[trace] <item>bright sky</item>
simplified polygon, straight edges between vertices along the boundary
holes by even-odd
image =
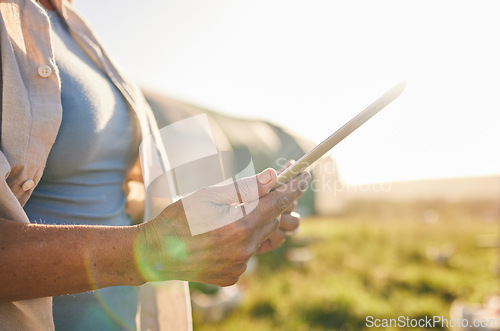
[[[399,98],[333,149],[342,178],[351,184],[380,181],[495,174],[500,174],[500,62],[498,1],[424,1],[240,0],[140,0],[74,0],[75,5],[95,29],[122,70],[141,85],[196,104],[237,116],[263,118],[286,126],[319,142],[396,83],[405,79],[408,87]]]

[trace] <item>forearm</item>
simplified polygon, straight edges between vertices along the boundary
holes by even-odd
[[[99,288],[117,285],[139,285],[144,282],[137,270],[134,260],[134,245],[138,229],[134,227],[72,226],[26,224],[0,219],[0,280],[3,285],[0,294],[0,301],[10,301],[81,292]]]

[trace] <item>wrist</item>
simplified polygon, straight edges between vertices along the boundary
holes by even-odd
[[[161,270],[157,267],[162,259],[162,253],[166,249],[163,247],[159,229],[157,229],[158,225],[156,220],[151,220],[145,223],[142,223],[136,226],[137,232],[134,248],[135,265],[138,276],[143,282],[154,281],[163,281],[168,279],[162,274],[165,270]]]
[[[138,268],[135,256],[135,247],[139,232],[138,226],[125,226],[123,227],[110,227],[103,231],[99,231],[96,245],[93,245],[88,248],[88,264],[87,268],[92,281],[95,288],[114,286],[136,286],[141,285],[145,282]]]
[[[162,281],[176,279],[183,279],[175,266],[182,258],[178,256],[178,251],[183,245],[179,236],[176,216],[176,212],[182,205],[173,203],[153,219],[147,222],[136,225],[137,235],[135,242],[135,259],[138,273],[144,282],[153,281]]]
[[[138,225],[135,225],[127,227],[125,237],[125,241],[127,242],[126,249],[129,252],[126,254],[127,258],[123,262],[123,266],[126,273],[124,274],[128,275],[128,279],[124,279],[130,283],[126,285],[138,286],[143,284],[147,282],[143,275],[141,271],[140,260],[138,257],[137,247],[139,239],[141,232],[141,227]]]

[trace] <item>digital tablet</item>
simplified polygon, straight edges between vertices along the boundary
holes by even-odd
[[[299,174],[316,161],[346,137],[358,128],[400,95],[406,86],[406,82],[402,81],[393,87],[383,95],[376,100],[322,142],[308,152],[292,165],[285,169],[282,173],[278,175],[278,181],[275,188],[284,184]]]

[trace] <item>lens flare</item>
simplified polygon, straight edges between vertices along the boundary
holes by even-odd
[[[115,329],[118,325],[121,329],[128,330],[135,330],[135,316],[137,312],[137,289],[133,287],[123,286],[99,289],[95,278],[92,271],[92,264],[90,256],[90,250],[87,246],[83,253],[86,269],[87,276],[93,291],[74,295],[62,300],[70,300],[75,299],[79,302],[78,297],[85,297],[83,301],[88,303],[88,305],[78,303],[80,309],[85,311],[78,320],[71,322],[75,329],[84,329],[88,326],[92,325],[100,329]],[[98,302],[98,305],[92,304],[92,301]],[[132,306],[130,302],[134,303]]]

